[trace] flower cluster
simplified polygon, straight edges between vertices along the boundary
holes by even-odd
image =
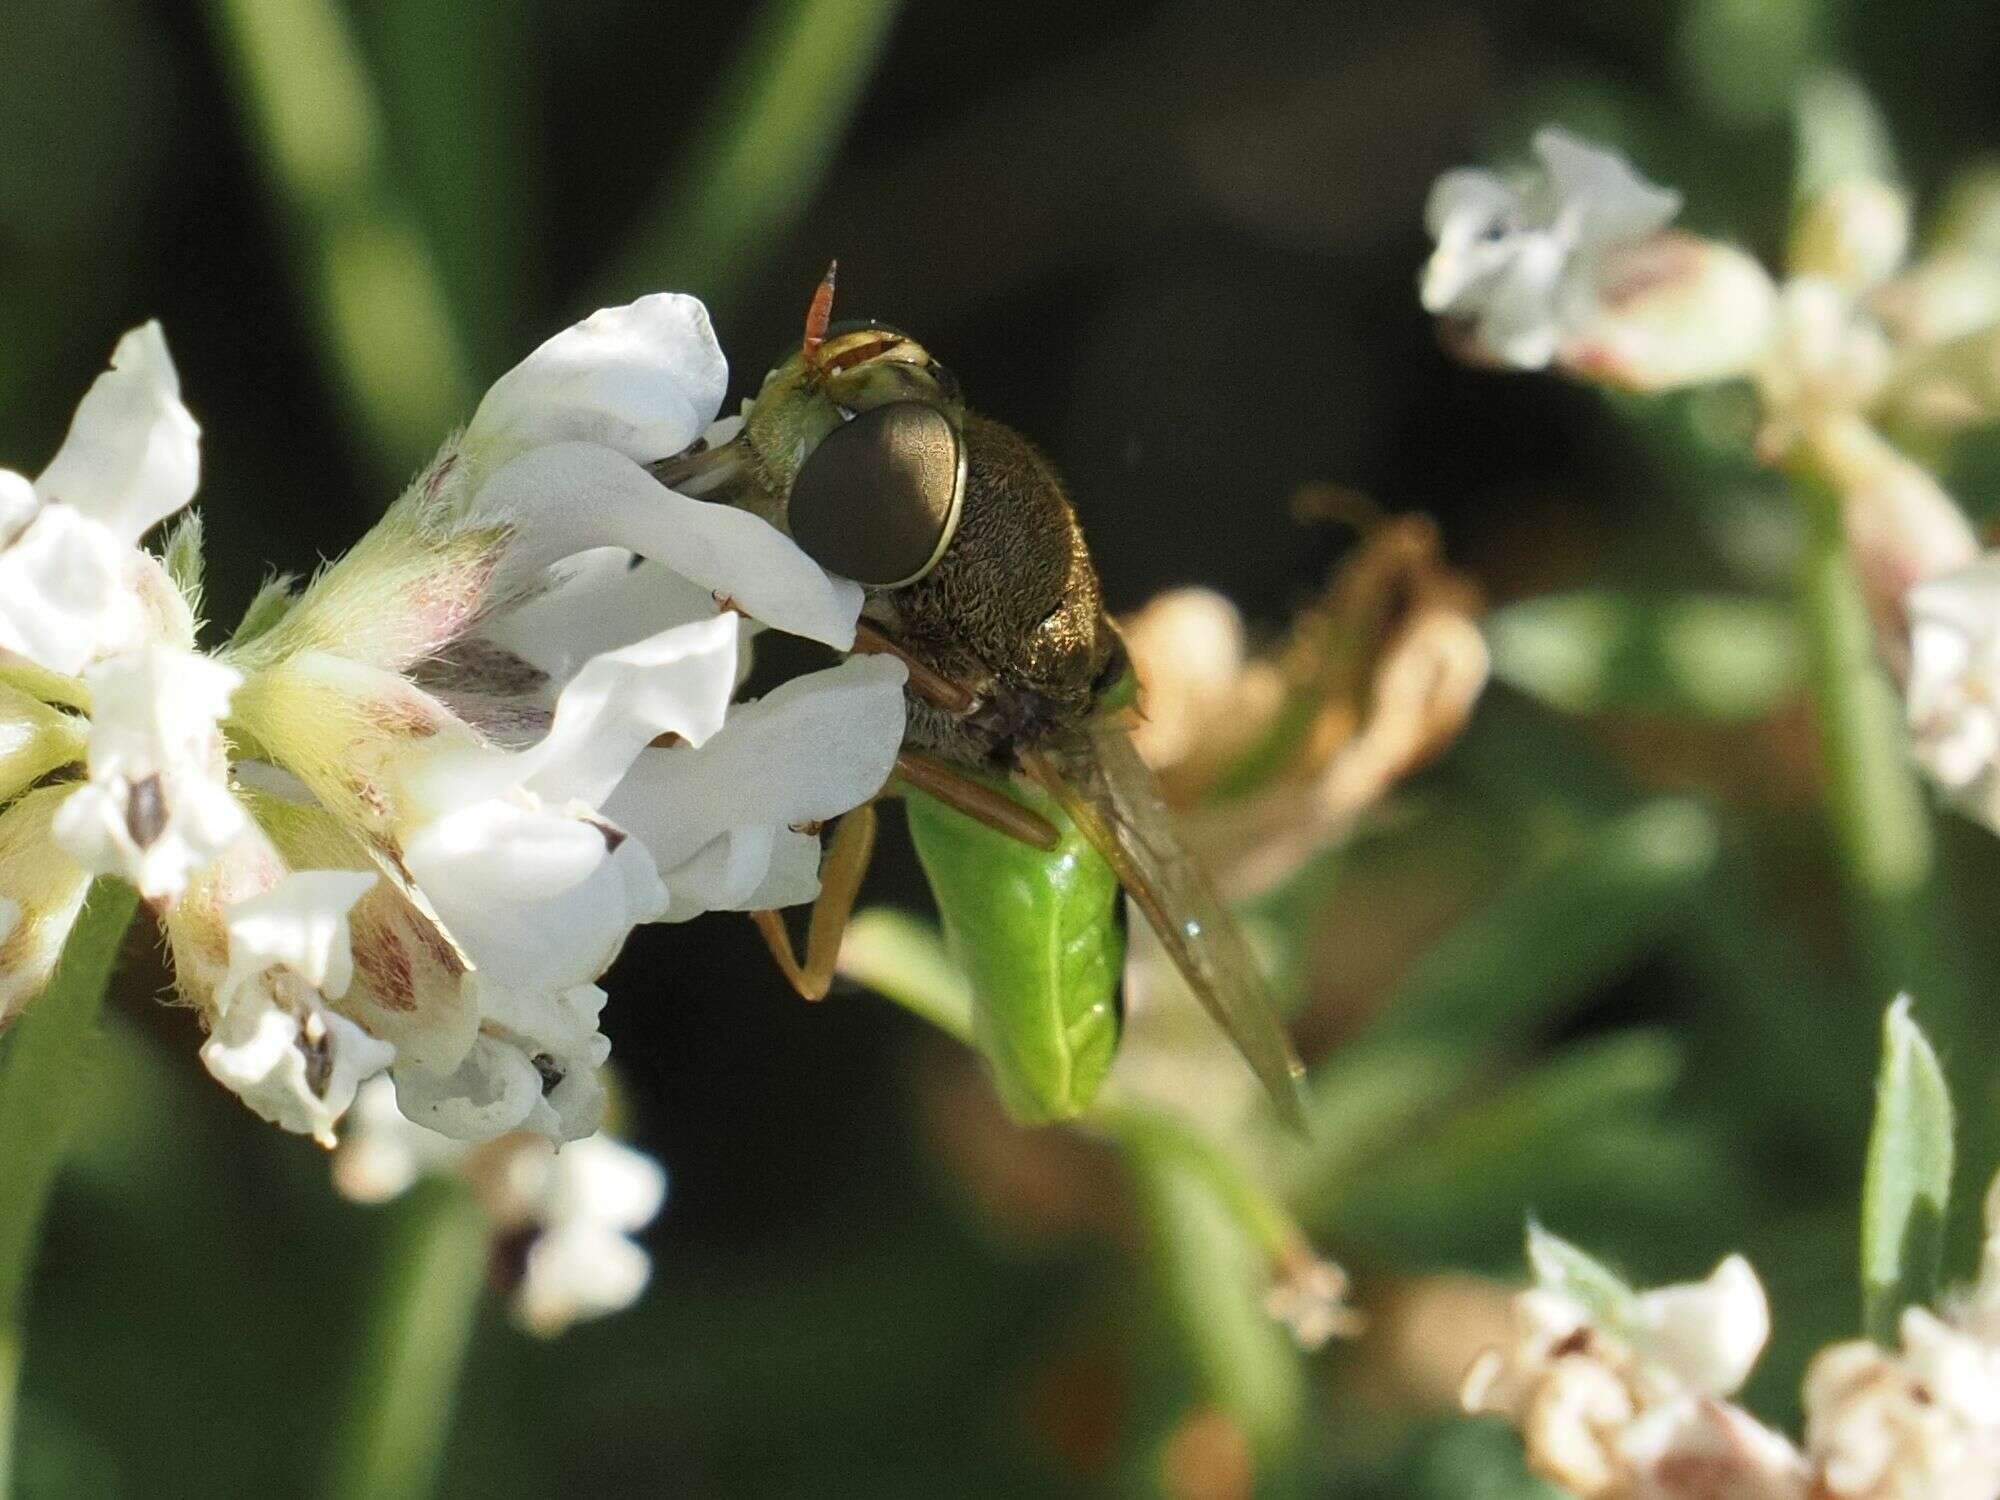
[[[1779,281],[1739,249],[1665,228],[1678,199],[1647,183],[1619,158],[1551,130],[1535,138],[1542,169],[1513,184],[1483,172],[1447,173],[1434,190],[1429,221],[1439,244],[1423,280],[1423,298],[1472,357],[1522,368],[1553,365],[1578,378],[1620,388],[1655,390],[1733,379],[1749,380],[1759,400],[1758,457],[1808,477],[1836,497],[1874,623],[1880,655],[1903,689],[1914,751],[1931,777],[1974,816],[2000,831],[2000,568],[1964,513],[1913,452],[2000,413],[2000,238],[1991,232],[1993,183],[1972,181],[1947,206],[1921,254],[1913,256],[1910,203],[1895,185],[1861,174],[1826,183],[1799,210]]]
[[[1532,1229],[1528,1253],[1537,1284],[1514,1299],[1514,1342],[1479,1358],[1465,1380],[1462,1399],[1469,1412],[1501,1414],[1521,1429],[1532,1469],[1580,1496],[1653,1500],[1721,1496],[1754,1500],[1980,1500],[2000,1492],[2000,1180],[1984,1205],[1987,1239],[1979,1277],[1936,1312],[1915,1306],[1903,1312],[1896,1349],[1857,1339],[1820,1350],[1804,1377],[1804,1440],[1797,1444],[1729,1402],[1759,1357],[1770,1327],[1762,1286],[1746,1262],[1731,1256],[1704,1282],[1633,1294],[1569,1245]]]
[[[809,901],[817,891],[819,844],[805,829],[867,800],[888,777],[902,733],[902,664],[859,656],[739,704],[752,638],[767,626],[846,650],[862,603],[859,586],[827,574],[762,519],[670,491],[644,467],[711,437],[727,371],[700,303],[667,293],[601,312],[547,342],[499,381],[372,532],[303,587],[275,579],[213,655],[195,649],[200,538],[186,523],[156,558],[137,544],[195,490],[199,441],[157,327],[129,334],[80,408],[65,446],[39,478],[0,477],[0,1015],[18,1009],[44,986],[93,874],[129,880],[164,924],[180,991],[205,1025],[204,1064],[263,1117],[326,1142],[363,1083],[386,1072],[404,1115],[451,1138],[480,1141],[527,1129],[559,1142],[591,1135],[603,1112],[600,978],[636,924]]]

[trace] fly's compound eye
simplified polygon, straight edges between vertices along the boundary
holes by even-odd
[[[966,485],[965,447],[960,429],[945,412],[925,402],[897,401],[865,411],[821,439],[797,474],[788,501],[788,526],[797,545],[824,568],[873,588],[897,588],[926,576],[943,556],[958,528]]]

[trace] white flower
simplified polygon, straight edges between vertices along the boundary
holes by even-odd
[[[1959,571],[1918,584],[1904,598],[1910,624],[1910,665],[1906,693],[1906,709],[1914,752],[1928,773],[1988,827],[2000,829],[2000,779],[1995,776],[1995,759],[2000,753],[2000,558],[1988,556]]]
[[[649,1224],[665,1202],[666,1175],[653,1159],[602,1136],[574,1143],[542,1159],[544,1169],[528,1215],[541,1229],[530,1245],[514,1304],[516,1315],[529,1330],[546,1337],[557,1334],[576,1321],[618,1311],[635,1301],[650,1278],[650,1262],[644,1250],[628,1236]]]
[[[426,1173],[453,1172],[468,1182],[503,1243],[519,1251],[498,1261],[509,1269],[515,1315],[529,1330],[548,1337],[579,1320],[620,1310],[634,1302],[650,1277],[650,1263],[643,1249],[629,1237],[656,1217],[666,1193],[666,1175],[652,1158],[600,1135],[555,1149],[541,1135],[516,1132],[477,1146],[446,1138],[408,1120],[384,1079],[363,1087],[335,1162],[335,1180],[341,1191],[357,1201],[378,1202],[395,1197]]]
[[[1603,1306],[1586,1306],[1572,1269],[1581,1257],[1553,1237],[1533,1228],[1529,1254],[1540,1284],[1514,1299],[1515,1341],[1482,1357],[1467,1375],[1461,1399],[1468,1411],[1503,1414],[1522,1429],[1530,1468],[1581,1495],[1625,1500],[1726,1497],[1736,1500],[1805,1500],[1805,1463],[1788,1441],[1724,1401],[1746,1379],[1769,1335],[1769,1313],[1760,1282],[1742,1257],[1728,1257],[1706,1280],[1637,1293],[1598,1290]]]
[[[388,1067],[395,1050],[330,1009],[327,1002],[342,998],[353,978],[348,913],[377,877],[354,871],[305,871],[289,874],[265,893],[234,904],[227,913],[228,969],[214,996],[216,1018],[200,1056],[208,1070],[259,1115],[287,1130],[308,1134],[329,1148],[335,1143],[333,1128],[351,1104],[361,1083]]]
[[[237,672],[199,653],[156,642],[99,663],[86,674],[93,702],[88,755],[89,781],[71,794],[56,819],[54,832],[67,851],[88,871],[123,876],[150,900],[169,902],[183,891],[190,873],[218,855],[247,826],[248,817],[229,789],[223,742],[218,726],[241,679]]]
[[[192,498],[199,469],[199,428],[180,401],[178,379],[158,324],[149,323],[121,338],[108,371],[86,393],[60,451],[31,486],[21,475],[0,471],[0,653],[12,653],[56,672],[73,675],[104,655],[134,648],[149,634],[161,594],[157,565],[137,550],[139,537]]]
[[[1552,362],[1570,330],[1591,310],[1596,265],[1606,250],[1643,239],[1664,227],[1680,209],[1680,195],[1646,182],[1617,154],[1595,148],[1557,128],[1538,131],[1533,144],[1541,169],[1513,185],[1486,171],[1462,169],[1445,174],[1432,188],[1425,219],[1437,246],[1424,272],[1420,296],[1428,312],[1472,323],[1476,347],[1489,358],[1522,369],[1542,368]]]
[[[1916,1307],[1903,1313],[1900,1354],[1860,1340],[1822,1350],[1807,1372],[1804,1389],[1807,1446],[1819,1475],[1819,1494],[1840,1500],[1986,1500],[2000,1492],[2000,1351]]]

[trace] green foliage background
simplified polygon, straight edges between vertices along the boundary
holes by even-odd
[[[594,0],[9,0],[0,17],[0,455],[32,471],[120,329],[160,315],[204,430],[211,611],[230,622],[267,567],[304,568],[353,539],[494,374],[581,312],[661,286],[706,296],[747,393],[830,254],[842,257],[842,305],[910,327],[955,367],[980,405],[1038,437],[1071,477],[1117,608],[1179,581],[1216,583],[1271,631],[1315,588],[1343,542],[1286,517],[1295,486],[1328,479],[1440,516],[1455,555],[1506,605],[1492,625],[1501,678],[1463,743],[1369,836],[1285,904],[1321,1133],[1291,1197],[1373,1306],[1431,1271],[1515,1274],[1528,1212],[1643,1281],[1688,1277],[1741,1248],[1770,1286],[1778,1332],[1750,1400],[1787,1421],[1808,1351],[1859,1326],[1857,1196],[1884,993],[1835,883],[1788,602],[1803,543],[1796,514],[1740,456],[1744,415],[1728,394],[1628,403],[1448,366],[1414,302],[1424,188],[1440,168],[1512,149],[1547,118],[1614,142],[1687,197],[1692,225],[1774,252],[1791,208],[1798,87],[1834,68],[1879,101],[1909,182],[1927,194],[1996,143],[2000,22],[1971,5],[1817,0],[1592,3],[895,5],[892,0],[765,0],[751,8]],[[879,1001],[851,992],[809,1012],[785,995],[744,926],[714,920],[642,934],[609,981],[633,1134],[676,1175],[642,1307],[544,1347],[483,1312],[442,1478],[447,1494],[1151,1494],[1168,1433],[1201,1400],[1249,1413],[1275,1494],[1529,1496],[1510,1437],[1405,1399],[1368,1341],[1302,1363],[1229,1297],[1231,1246],[1161,1153],[1137,1150],[1119,1207],[1079,1214],[1061,1189],[1100,1171],[1001,1127],[964,1057]],[[391,1250],[391,1216],[338,1202],[315,1150],[263,1128],[198,1074],[192,1018],[154,1005],[161,967],[134,942],[83,1145],[56,1203],[31,1334],[22,1477],[28,1494],[293,1494],[323,1471],[372,1276]],[[1999,1166],[1993,837],[1946,816],[1917,1006],[1959,1101],[1959,1205]],[[1996,447],[1978,436],[1942,459],[1962,501],[1988,516]],[[881,896],[920,902],[907,846],[891,834]],[[1947,1229],[1946,1269],[1967,1270],[1973,1225],[1964,1209]],[[1047,1192],[998,1191],[1001,1160]]]

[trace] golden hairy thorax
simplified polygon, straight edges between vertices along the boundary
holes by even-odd
[[[968,482],[963,517],[950,547],[934,569],[918,582],[872,596],[866,612],[922,662],[977,691],[986,702],[969,720],[957,720],[912,697],[907,743],[968,764],[1004,757],[1014,746],[1033,743],[1090,711],[1099,677],[1111,657],[1113,636],[1104,614],[1098,576],[1060,478],[1046,458],[1027,440],[1003,424],[967,414]]]

